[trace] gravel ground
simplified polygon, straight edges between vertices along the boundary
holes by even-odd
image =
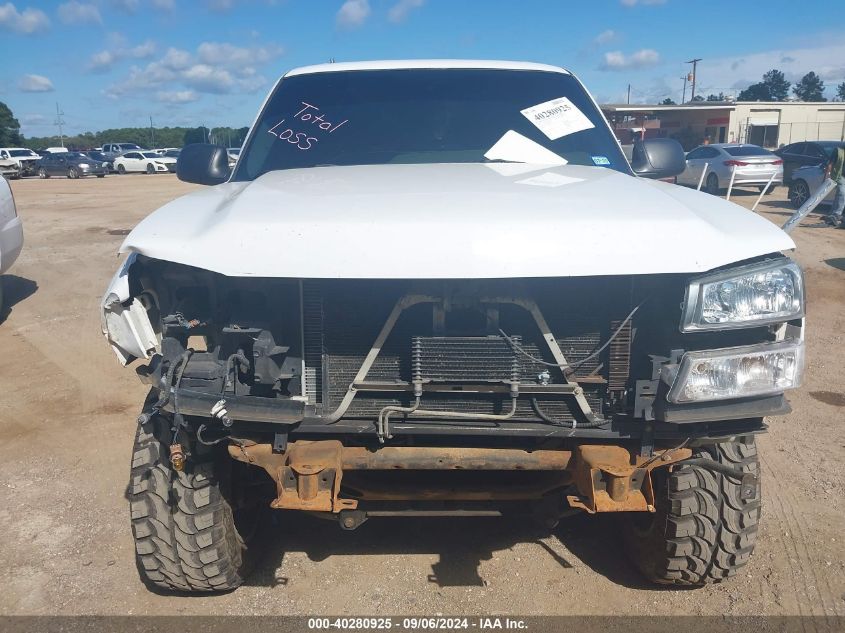
[[[721,585],[687,591],[646,585],[624,559],[613,517],[571,518],[549,535],[521,522],[502,519],[385,519],[371,521],[352,533],[315,518],[285,515],[270,527],[266,556],[248,584],[228,595],[180,598],[152,593],[137,579],[125,497],[135,416],[147,391],[130,370],[122,370],[99,333],[98,301],[118,263],[116,252],[123,236],[145,215],[166,201],[195,188],[169,175],[139,175],[75,181],[62,179],[14,181],[12,185],[27,237],[23,254],[4,282],[11,307],[0,327],[0,497],[0,614],[504,614],[570,614],[845,615],[845,536],[843,532],[845,383],[845,230],[824,229],[813,216],[794,232],[808,287],[808,364],[804,387],[790,396],[794,412],[770,421],[770,433],[759,440],[764,481],[764,514],[756,554],[739,576]],[[791,212],[780,188],[757,209],[769,220],[781,224]],[[749,208],[757,196],[739,192],[734,200]]]

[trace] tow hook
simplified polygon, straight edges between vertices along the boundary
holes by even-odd
[[[691,458],[678,463],[678,465],[689,465],[696,466],[716,472],[740,481],[740,499],[745,500],[753,499],[756,495],[758,483],[757,477],[752,473],[746,472],[719,462],[704,458]]]
[[[170,461],[172,466],[175,471],[180,472],[184,470],[185,462],[185,455],[181,444],[175,443],[170,446]]]
[[[366,521],[368,517],[364,511],[358,510],[342,510],[339,514],[338,521],[339,519],[339,524],[342,529],[351,531],[356,529]]]

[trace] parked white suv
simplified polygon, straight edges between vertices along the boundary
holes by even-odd
[[[26,148],[18,148],[12,147],[10,148],[0,148],[0,160],[6,160],[11,161],[17,165],[20,176],[35,175],[37,171],[37,163],[40,157],[37,153],[30,149]]]
[[[799,385],[802,370],[804,298],[801,270],[783,253],[796,246],[778,227],[733,203],[658,180],[684,171],[684,152],[674,140],[656,139],[637,144],[629,165],[595,101],[570,71],[548,65],[510,62],[420,60],[318,65],[290,71],[273,87],[230,174],[226,148],[191,144],[180,153],[177,173],[182,180],[215,186],[173,200],[140,222],[120,248],[127,256],[102,299],[103,331],[122,364],[141,359],[136,372],[152,388],[139,419],[128,494],[140,574],[159,589],[220,592],[240,585],[255,549],[248,541],[265,507],[315,513],[353,530],[370,517],[426,511],[449,514],[527,513],[551,524],[571,513],[616,512],[619,537],[642,572],[654,582],[693,585],[722,581],[744,566],[753,550],[762,503],[755,435],[765,431],[764,417],[790,411],[783,392]]]
[[[17,215],[14,199],[9,183],[4,178],[0,178],[0,319],[4,312],[3,274],[10,268],[17,258],[23,246],[23,233],[20,219]]]

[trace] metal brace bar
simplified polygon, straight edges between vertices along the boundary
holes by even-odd
[[[424,295],[405,295],[397,301],[366,357],[360,367],[342,400],[334,412],[322,419],[326,423],[335,423],[345,414],[357,392],[355,385],[364,381],[378,356],[386,340],[392,331],[402,312],[415,305],[422,303],[437,303],[440,299]]]

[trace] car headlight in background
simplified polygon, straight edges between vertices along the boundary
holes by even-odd
[[[803,278],[800,268],[791,260],[784,258],[745,266],[703,276],[692,280],[687,289],[684,312],[681,328],[683,332],[717,329],[751,327],[790,320],[804,316],[804,293]]]
[[[671,403],[684,403],[729,399],[774,394],[799,386],[803,375],[804,349],[802,340],[760,345],[684,353],[673,381],[668,375],[671,386],[667,398]]]

